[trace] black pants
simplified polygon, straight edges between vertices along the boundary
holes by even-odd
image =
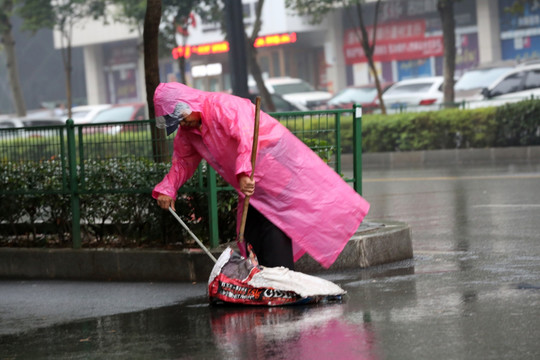
[[[294,263],[291,239],[282,231],[258,211],[250,205],[249,206],[244,236],[247,243],[251,244],[260,264],[267,267],[271,267],[284,266],[294,271]]]

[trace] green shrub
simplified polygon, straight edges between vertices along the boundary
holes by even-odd
[[[496,117],[498,126],[496,136],[495,146],[517,146],[540,145],[540,100],[527,100],[518,103],[505,105],[497,108]]]
[[[464,148],[479,148],[503,146],[528,146],[540,144],[540,100],[526,100],[517,103],[509,104],[499,107],[490,107],[471,110],[447,109],[432,112],[406,113],[385,115],[377,114],[365,114],[362,119],[362,152],[379,152],[447,149]],[[343,116],[341,122],[341,131],[343,152],[352,152],[352,116]]]
[[[85,172],[84,183],[79,180],[81,221],[84,247],[109,245],[113,246],[164,246],[191,243],[191,239],[187,233],[169,213],[159,208],[150,194],[152,187],[161,180],[171,165],[154,163],[146,159],[125,158],[125,159],[92,160],[84,163]],[[38,162],[0,162],[0,185],[3,190],[0,194],[0,221],[3,225],[2,236],[6,238],[32,239],[34,247],[39,236],[46,230],[52,242],[70,246],[71,212],[69,195],[55,192],[62,192],[61,162],[52,160]],[[204,243],[209,241],[208,226],[208,204],[204,181],[200,189],[198,176],[194,176],[188,181],[179,194],[175,205],[178,212],[191,229]],[[218,193],[218,205],[220,236],[222,242],[233,240],[236,235],[236,192],[225,190]],[[34,190],[36,195],[6,194],[7,191]],[[23,231],[19,231],[21,223],[28,224]],[[46,242],[37,243],[46,246]],[[205,172],[205,165],[200,169]],[[200,191],[189,192],[196,189]],[[15,241],[12,245],[17,246]]]

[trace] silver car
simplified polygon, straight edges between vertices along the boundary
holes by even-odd
[[[500,77],[489,86],[484,88],[482,92],[484,100],[470,103],[470,108],[474,108],[492,106],[499,106],[508,103],[516,102],[533,98],[540,99],[540,62],[539,64],[521,65],[514,68],[514,69]]]
[[[442,87],[444,79],[442,76],[436,76],[432,77],[424,77],[399,81],[390,87],[382,96],[384,102],[388,113],[405,112],[431,111],[439,109],[443,99]]]

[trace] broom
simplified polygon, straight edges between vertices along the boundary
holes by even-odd
[[[254,178],[254,174],[256,158],[258,143],[259,123],[260,113],[260,96],[257,96],[255,103],[255,123],[253,137],[253,142],[251,156],[251,163],[252,169],[250,177],[252,181]],[[245,242],[244,234],[248,210],[249,204],[250,196],[246,196],[244,200],[242,216],[241,221],[237,243],[241,255],[247,258],[247,248]]]

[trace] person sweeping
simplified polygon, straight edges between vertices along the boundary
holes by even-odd
[[[153,190],[152,195],[163,209],[173,208],[178,189],[193,175],[202,159],[206,160],[227,182],[237,190],[241,205],[245,196],[251,196],[245,229],[245,239],[252,247],[261,265],[269,267],[283,266],[293,270],[295,262],[306,252],[327,269],[337,258],[368,212],[370,204],[358,194],[314,152],[275,119],[261,111],[257,152],[254,179],[250,180],[255,107],[249,100],[228,94],[201,91],[179,83],[162,83],[156,88],[154,99],[156,126],[165,128],[169,135],[179,128],[174,141],[174,151],[170,171]],[[237,216],[241,219],[243,207],[239,205]]]

